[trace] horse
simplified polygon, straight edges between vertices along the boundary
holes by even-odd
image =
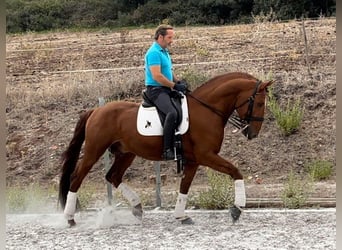
[[[180,184],[179,191],[174,211],[174,218],[185,224],[193,224],[194,222],[185,212],[189,189],[199,165],[206,166],[212,169],[231,176],[234,181],[234,205],[229,209],[234,222],[239,219],[242,209],[246,204],[246,197],[243,176],[234,164],[218,155],[220,151],[224,135],[224,129],[230,117],[233,113],[237,116],[234,119],[239,125],[244,136],[249,140],[257,137],[262,126],[266,104],[267,88],[272,84],[274,80],[262,81],[247,73],[241,72],[229,72],[212,78],[193,90],[186,93],[189,115],[189,128],[182,136],[183,149],[185,159],[183,175]],[[139,103],[121,100],[109,102],[106,105],[90,109],[81,114],[75,128],[73,136],[67,148],[62,155],[62,166],[59,184],[59,202],[64,211],[64,215],[70,227],[77,225],[74,218],[78,202],[77,192],[82,182],[93,166],[108,148],[114,156],[114,161],[110,169],[105,175],[106,180],[113,185],[114,189],[121,191],[124,197],[129,203],[135,216],[142,220],[143,210],[140,198],[132,188],[121,180],[125,172],[137,156],[153,161],[162,161],[162,136],[144,136],[138,133],[136,123]],[[79,159],[80,154],[83,143],[83,158]]]

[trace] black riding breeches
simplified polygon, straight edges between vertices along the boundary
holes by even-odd
[[[166,149],[173,148],[174,135],[176,127],[177,117],[177,112],[171,101],[170,95],[171,89],[167,87],[152,87],[148,86],[146,92],[148,97],[156,106],[158,110],[162,112],[165,116],[165,120],[163,125],[164,141],[164,150]]]

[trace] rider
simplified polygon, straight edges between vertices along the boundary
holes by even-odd
[[[175,156],[173,148],[174,135],[176,127],[177,112],[171,102],[170,95],[172,89],[183,92],[185,92],[187,88],[187,84],[184,80],[180,81],[173,73],[171,58],[167,47],[171,45],[175,33],[172,26],[163,24],[158,26],[155,32],[154,41],[150,48],[147,51],[145,55],[145,77],[146,93],[149,98],[161,112],[165,114],[165,121],[163,127],[163,154],[162,156],[163,160],[174,160]]]

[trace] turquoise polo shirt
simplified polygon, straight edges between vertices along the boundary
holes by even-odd
[[[171,57],[170,57],[168,49],[164,49],[156,42],[155,41],[147,51],[145,55],[145,85],[148,86],[162,86],[162,85],[153,79],[152,74],[150,70],[150,66],[160,65],[161,71],[161,72],[168,80],[172,81],[173,79],[172,68],[172,64]]]

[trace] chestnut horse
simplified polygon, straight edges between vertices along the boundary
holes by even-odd
[[[187,92],[187,98],[189,114],[189,129],[182,137],[183,147],[185,160],[184,171],[174,212],[174,216],[184,224],[193,224],[191,218],[185,215],[185,210],[189,188],[199,165],[206,166],[223,173],[230,175],[234,181],[235,189],[235,196],[234,205],[230,210],[234,221],[238,220],[241,212],[241,207],[245,206],[246,200],[244,183],[242,174],[231,162],[224,159],[218,155],[224,136],[224,127],[235,110],[238,116],[234,120],[243,125],[242,132],[249,140],[257,137],[263,121],[267,91],[267,87],[271,85],[273,81],[261,81],[248,74],[239,72],[233,72],[214,77],[191,92]],[[119,189],[133,208],[133,214],[141,219],[143,211],[139,196],[126,184],[122,182],[122,177],[137,155],[147,160],[162,161],[162,136],[143,136],[138,133],[136,123],[139,104],[125,101],[114,101],[102,106],[89,110],[82,114],[76,126],[72,140],[63,155],[62,175],[60,180],[59,195],[60,204],[64,210],[64,214],[70,226],[75,225],[74,215],[76,211],[77,197],[77,192],[83,180],[94,165],[109,147],[115,157],[114,162],[105,177],[115,188]],[[77,161],[84,141],[83,158]]]

